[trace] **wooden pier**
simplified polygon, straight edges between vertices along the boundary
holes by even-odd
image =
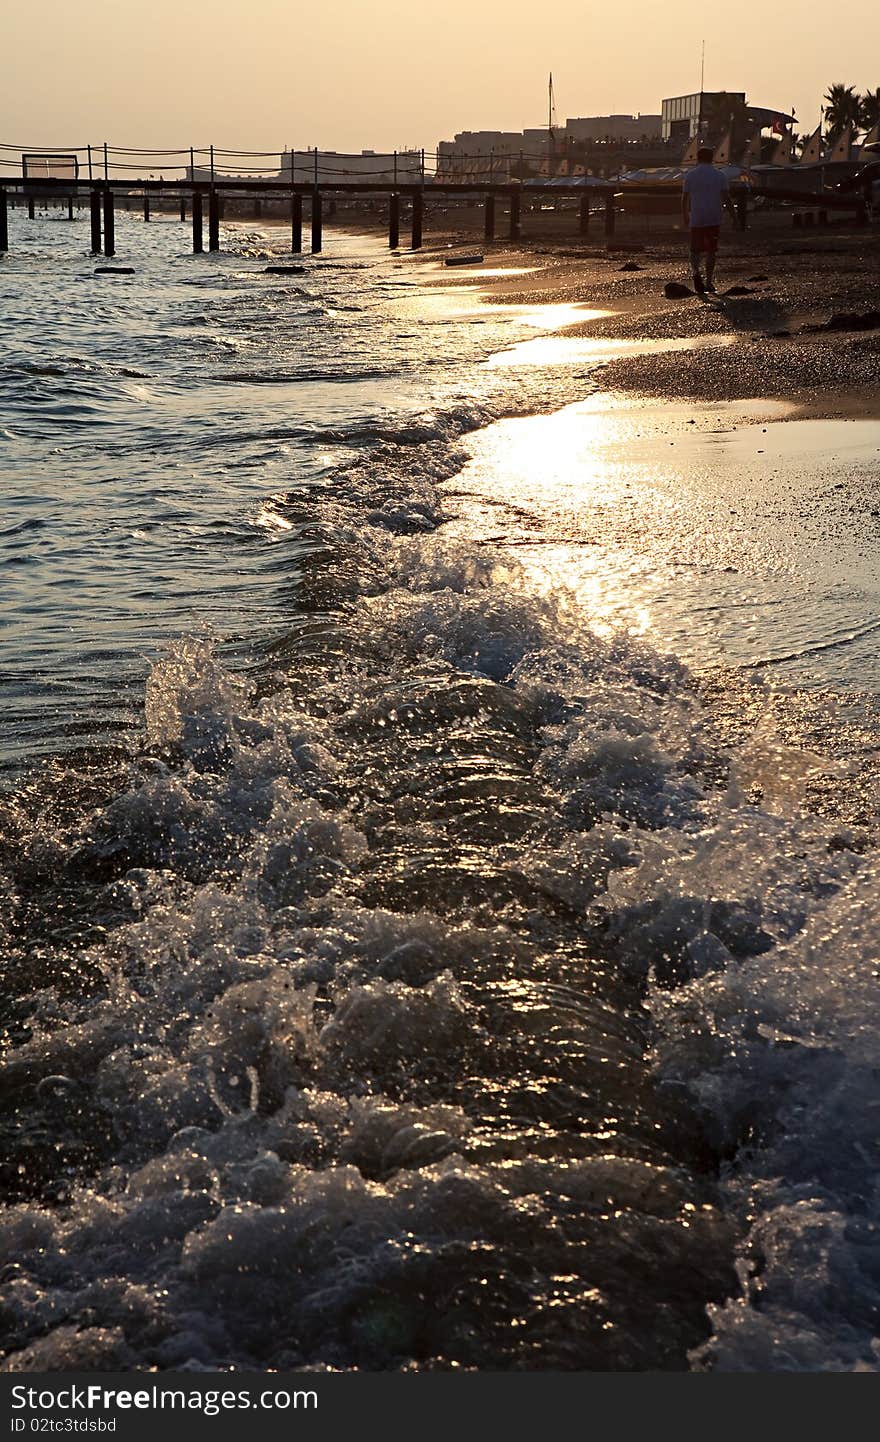
[[[72,218],[74,199],[88,196],[93,254],[115,255],[115,209],[123,198],[128,208],[134,195],[143,207],[144,222],[151,220],[151,196],[179,194],[180,221],[186,220],[188,203],[192,221],[192,252],[200,255],[204,250],[204,217],[207,209],[209,251],[219,251],[219,229],[225,199],[250,197],[255,204],[265,198],[289,203],[290,253],[302,254],[304,203],[309,205],[311,253],[319,254],[323,246],[324,196],[388,197],[388,246],[394,250],[400,247],[402,203],[409,203],[410,249],[422,248],[425,199],[475,198],[484,206],[484,233],[487,243],[496,237],[496,202],[507,204],[509,240],[520,239],[522,202],[580,198],[578,224],[581,235],[589,233],[592,203],[600,208],[605,236],[614,236],[616,213],[614,185],[600,182],[585,190],[583,186],[523,184],[508,181],[496,183],[453,182],[418,184],[361,181],[320,184],[249,179],[200,182],[150,179],[103,179],[65,188]],[[0,186],[0,250],[8,250],[7,212],[9,192],[26,197],[31,218],[36,194],[55,199],[61,191],[58,180],[5,178]]]

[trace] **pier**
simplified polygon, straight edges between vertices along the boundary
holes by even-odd
[[[537,156],[462,156],[460,171],[427,173],[425,152],[348,156],[316,151],[282,151],[278,170],[268,175],[270,155],[278,162],[279,153],[221,151],[213,147],[172,151],[131,151],[102,145],[64,151],[24,152],[0,143],[0,253],[9,248],[8,205],[26,205],[29,218],[35,220],[37,203],[65,206],[72,221],[77,205],[89,206],[92,254],[114,257],[116,209],[142,210],[144,224],[170,206],[181,222],[191,221],[191,250],[194,255],[220,250],[220,227],[225,211],[236,205],[260,220],[265,203],[288,216],[290,253],[302,254],[306,222],[311,253],[322,253],[325,210],[332,218],[337,202],[356,197],[385,207],[389,248],[397,250],[408,225],[408,245],[413,252],[422,248],[427,201],[465,201],[482,206],[484,242],[493,244],[506,213],[505,239],[514,243],[522,238],[523,212],[567,201],[577,233],[586,238],[594,230],[611,244],[621,215],[634,216],[639,230],[648,230],[651,214],[678,212],[678,188],[670,183],[634,178],[591,175],[560,158],[555,169]],[[748,199],[760,195],[777,202],[793,203],[827,225],[829,211],[851,211],[857,224],[867,223],[866,196],[824,189],[815,194],[781,188],[778,175],[772,182],[743,185],[737,199],[738,227],[746,228]],[[171,177],[139,174],[151,166],[184,172]],[[548,173],[535,173],[540,163]]]
[[[507,205],[507,237],[513,242],[521,237],[522,198],[534,201],[579,198],[578,225],[581,234],[589,233],[594,204],[599,212],[605,236],[615,235],[616,206],[614,185],[600,181],[587,192],[582,186],[559,184],[522,186],[519,182],[401,184],[360,181],[318,185],[261,180],[193,182],[187,180],[109,179],[64,191],[71,219],[75,203],[89,201],[92,252],[110,257],[115,254],[114,210],[121,204],[130,210],[134,192],[146,223],[151,219],[151,196],[179,194],[179,217],[184,222],[188,208],[192,224],[192,253],[204,252],[204,221],[207,213],[208,251],[219,251],[219,228],[225,199],[250,197],[254,203],[266,198],[285,201],[289,212],[291,254],[303,253],[303,209],[308,206],[311,253],[322,252],[325,196],[387,198],[389,247],[396,250],[400,246],[403,201],[409,205],[409,246],[416,251],[423,245],[425,198],[475,198],[484,206],[484,236],[488,243],[496,238],[497,202]],[[58,199],[61,189],[56,179],[15,179],[0,183],[0,250],[8,249],[7,215],[10,198],[27,204],[33,219],[33,201],[42,195],[46,201]]]

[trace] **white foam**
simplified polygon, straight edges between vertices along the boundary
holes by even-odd
[[[822,758],[795,758],[767,731],[735,760],[730,786],[717,781],[718,746],[683,668],[627,637],[597,638],[570,598],[535,598],[515,567],[408,540],[393,544],[405,563],[400,586],[354,604],[350,616],[374,648],[343,660],[306,707],[283,685],[269,698],[224,669],[204,637],[179,643],[149,681],[148,740],[154,752],[139,786],[103,806],[58,848],[120,870],[105,899],[130,917],[88,951],[100,983],[91,995],[34,993],[29,1038],[10,1051],[4,1078],[23,1088],[46,1082],[38,1103],[113,1127],[108,1156],[72,1175],[62,1205],[22,1204],[5,1211],[4,1257],[20,1264],[12,1295],[15,1342],[6,1366],[380,1365],[443,1354],[479,1367],[516,1356],[508,1319],[529,1306],[540,1319],[541,1356],[569,1366],[565,1307],[583,1322],[583,1365],[636,1366],[643,1355],[592,1324],[599,1294],[629,1317],[645,1269],[677,1265],[682,1336],[699,1335],[695,1300],[712,1294],[712,1339],[692,1356],[698,1368],[864,1370],[872,1365],[875,1105],[879,860],[850,849],[840,828],[800,812],[804,786]],[[720,1187],[668,1159],[612,1152],[625,1087],[647,1086],[643,1023],[572,983],[578,926],[608,951],[596,964],[648,998],[655,1029],[653,1065],[663,1095],[679,1099],[685,1128],[728,1159]],[[490,1311],[463,1330],[424,1317],[424,1299],[451,1267],[472,1283],[476,1255],[508,1313],[503,1343]],[[560,1157],[556,1131],[528,1107],[557,1106],[560,1136],[592,1136],[585,1110],[597,1100],[597,1155]],[[466,1078],[470,1097],[511,1093],[508,1113],[481,1137],[455,1091]],[[485,822],[499,783],[524,826],[471,842],[466,825]],[[434,867],[440,879],[429,903],[396,911],[392,902]],[[725,1269],[739,1227],[740,1296]],[[506,1069],[519,1046],[526,1096]],[[770,808],[749,802],[754,784],[770,785]],[[514,901],[491,900],[502,879]],[[74,1333],[70,1316],[95,1323]]]

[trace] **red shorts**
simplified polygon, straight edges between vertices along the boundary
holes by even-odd
[[[699,226],[690,228],[690,247],[692,252],[714,254],[718,248],[720,233],[720,226]]]

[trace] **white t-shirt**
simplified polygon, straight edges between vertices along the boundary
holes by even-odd
[[[723,202],[729,191],[727,178],[709,162],[699,162],[688,172],[683,181],[683,191],[690,197],[690,228],[720,226],[723,214]]]

